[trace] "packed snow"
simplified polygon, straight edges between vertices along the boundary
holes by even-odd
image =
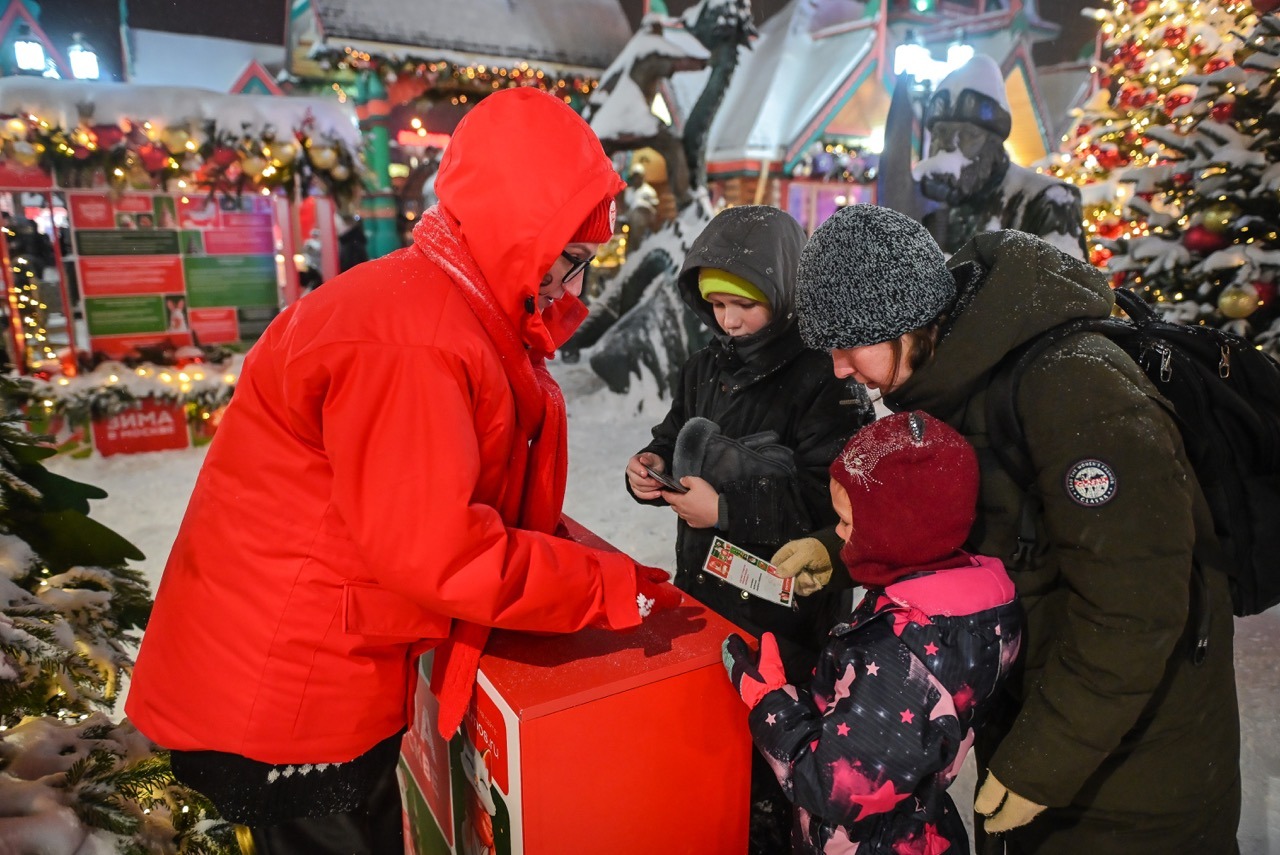
[[[664,416],[669,402],[660,398],[650,377],[634,384],[630,393],[620,396],[609,392],[585,364],[555,364],[554,371],[564,388],[568,404],[570,436],[570,466],[566,513],[645,564],[674,569],[675,517],[668,509],[637,505],[626,492],[623,483],[626,459],[650,440],[649,428]],[[1280,655],[1280,611],[1280,607],[1258,616],[1236,620],[1237,683],[1242,720],[1243,806],[1239,837],[1242,855],[1260,855],[1280,851]],[[83,459],[55,458],[48,467],[64,475],[104,488],[110,496],[93,504],[92,516],[132,540],[148,557],[140,564],[155,590],[204,455],[203,449]],[[975,779],[972,758],[953,787],[957,802],[963,805]]]

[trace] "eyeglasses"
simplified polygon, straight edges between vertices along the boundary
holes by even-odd
[[[566,251],[562,251],[560,255],[564,259],[570,263],[570,267],[562,277],[562,283],[567,284],[582,274],[592,261],[592,257],[580,258],[574,256]]]

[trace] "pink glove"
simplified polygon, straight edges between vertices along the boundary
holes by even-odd
[[[787,681],[775,637],[772,633],[766,632],[761,636],[758,662],[742,637],[735,633],[728,636],[722,646],[722,660],[729,678],[749,709],[753,709],[765,695],[786,685]]]
[[[641,618],[647,618],[656,611],[674,608],[682,602],[682,593],[671,583],[668,573],[662,569],[636,564],[637,604]]]

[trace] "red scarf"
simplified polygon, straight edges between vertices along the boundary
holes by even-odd
[[[496,347],[516,402],[516,419],[522,434],[531,438],[530,453],[517,518],[504,520],[508,526],[552,534],[559,525],[567,479],[567,424],[565,403],[560,389],[544,364],[548,355],[527,348],[464,243],[455,220],[438,205],[427,210],[414,230],[414,242],[425,257],[448,275]],[[445,740],[450,739],[460,724],[470,702],[480,658],[491,628],[455,619],[449,638],[436,649],[430,685],[440,702],[438,731]],[[550,307],[542,318],[556,344],[562,343],[587,314],[582,302],[567,294]]]

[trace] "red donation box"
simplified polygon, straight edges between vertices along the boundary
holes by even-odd
[[[734,626],[687,596],[680,608],[658,614],[634,630],[622,632],[588,629],[571,635],[550,637],[495,631],[481,660],[475,696],[459,731],[447,744],[436,732],[437,701],[427,688],[430,655],[421,664],[414,722],[404,742],[399,773],[406,810],[406,851],[420,855],[584,855],[746,853],[751,743],[745,708],[725,676],[719,648]]]

